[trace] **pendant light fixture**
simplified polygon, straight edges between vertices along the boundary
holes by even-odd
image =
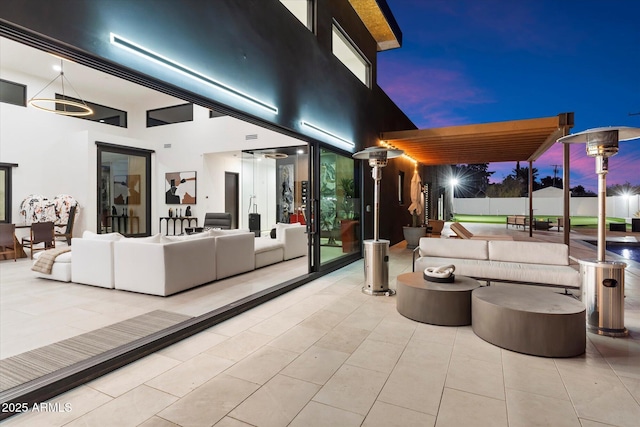
[[[28,104],[36,108],[44,111],[61,115],[76,117],[82,117],[94,114],[94,112],[78,94],[64,74],[63,67],[63,61],[61,58],[60,63],[60,73],[54,79],[28,101]],[[59,78],[62,90],[62,99],[37,97]],[[65,93],[65,83],[75,92],[75,96],[80,102],[68,99]],[[58,109],[60,105],[62,109]]]

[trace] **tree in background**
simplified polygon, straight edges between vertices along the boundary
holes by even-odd
[[[596,193],[590,190],[586,190],[581,184],[570,189],[572,198],[573,197],[597,197]]]
[[[488,188],[486,193],[487,197],[497,198],[514,197],[521,197],[522,188],[521,186],[522,184],[512,176],[508,175],[501,183],[490,184]]]
[[[523,197],[527,196],[528,192],[529,178],[529,167],[520,167],[519,163],[518,161],[516,167],[508,177],[511,177],[520,183],[521,189],[521,193],[516,197]],[[538,173],[538,169],[534,167],[532,170],[533,186],[534,191],[540,188],[540,184],[536,181]]]
[[[541,184],[541,188],[553,187],[562,189],[563,187],[563,182],[562,178],[547,176],[540,180]]]
[[[623,184],[615,184],[607,187],[606,192],[606,196],[610,196],[631,195],[640,194],[640,186],[635,186],[629,183],[628,181]]]
[[[452,167],[452,176],[457,178],[459,183],[455,188],[455,197],[460,198],[484,197],[490,184],[489,182],[490,176],[495,172],[491,171],[488,171],[489,165],[488,163],[482,163],[480,164],[470,164],[456,165]]]

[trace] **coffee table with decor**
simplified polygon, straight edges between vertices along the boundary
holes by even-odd
[[[423,278],[423,271],[402,274],[397,277],[396,295],[398,312],[406,317],[420,322],[445,326],[461,326],[471,324],[471,296],[473,290],[480,287],[480,283],[476,280],[465,276],[455,275],[455,283],[439,283],[427,281]]]

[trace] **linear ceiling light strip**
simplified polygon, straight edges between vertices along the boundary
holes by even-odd
[[[226,92],[227,93],[248,101],[274,114],[278,114],[278,108],[242,92],[234,88],[217,81],[210,77],[168,58],[113,33],[110,33],[110,40],[112,44],[121,48],[129,51],[181,73],[187,76]]]
[[[336,135],[318,126],[303,120],[301,122],[302,125],[324,134],[342,142],[352,147],[355,147],[355,144],[352,142]]]

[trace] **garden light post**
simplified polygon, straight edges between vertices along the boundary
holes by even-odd
[[[368,160],[369,165],[372,169],[372,176],[374,180],[374,240],[364,240],[364,263],[365,281],[361,292],[371,295],[385,295],[389,296],[395,294],[395,290],[388,289],[388,264],[389,240],[383,240],[379,239],[379,209],[380,183],[382,175],[382,168],[386,166],[388,159],[398,157],[402,155],[404,151],[378,147],[370,147],[353,155],[354,159]]]
[[[633,139],[640,138],[640,129],[628,127],[603,127],[588,130],[558,139],[559,143],[586,143],[586,152],[588,156],[595,158],[595,167],[598,178],[598,227],[597,260],[579,260],[581,273],[583,278],[582,291],[582,299],[586,307],[587,326],[589,330],[600,335],[613,336],[626,336],[628,332],[624,325],[624,282],[626,263],[618,261],[606,261],[605,255],[606,247],[606,178],[609,168],[608,158],[618,153],[618,142]]]

